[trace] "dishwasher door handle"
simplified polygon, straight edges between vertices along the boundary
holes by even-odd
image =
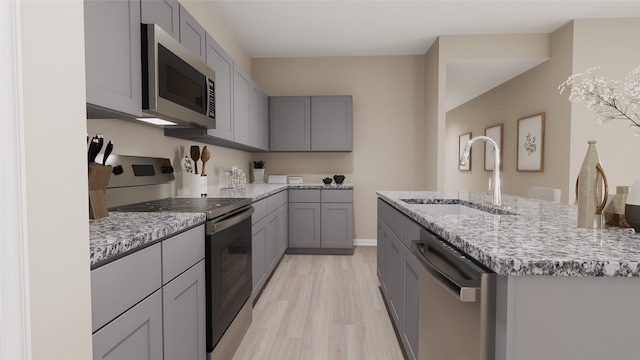
[[[440,285],[461,302],[473,303],[479,300],[479,296],[478,296],[481,285],[479,274],[477,281],[473,280],[456,280],[455,277],[449,274],[444,270],[440,268],[425,256],[425,252],[429,251],[436,256],[439,254],[428,250],[429,246],[425,244],[423,240],[420,241],[412,241],[412,249],[417,258],[425,268],[435,279]],[[454,256],[448,249],[442,248],[443,251],[449,253]],[[452,263],[446,259],[441,257],[444,262]]]

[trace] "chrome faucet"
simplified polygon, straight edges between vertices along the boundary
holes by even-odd
[[[483,140],[491,144],[494,150],[494,165],[492,181],[492,204],[497,206],[501,206],[501,191],[500,168],[500,150],[498,145],[492,138],[485,136],[478,136],[473,138],[468,141],[460,158],[459,164],[462,166],[466,165],[469,160],[471,146],[478,140]]]

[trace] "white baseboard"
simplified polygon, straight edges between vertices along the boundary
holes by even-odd
[[[354,239],[354,246],[377,246],[377,239]]]

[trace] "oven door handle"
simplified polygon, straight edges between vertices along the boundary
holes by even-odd
[[[251,208],[244,210],[241,212],[236,213],[231,216],[224,219],[218,222],[212,224],[212,234],[222,231],[235,225],[251,217],[252,213],[254,212],[254,208],[252,206]]]

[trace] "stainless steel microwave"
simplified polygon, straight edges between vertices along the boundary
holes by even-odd
[[[157,118],[171,122],[178,126],[215,128],[215,72],[209,67],[197,56],[187,49],[170,35],[155,24],[143,24],[141,28],[142,52],[142,87],[143,95],[142,108],[143,118]],[[163,125],[173,125],[167,123]]]

